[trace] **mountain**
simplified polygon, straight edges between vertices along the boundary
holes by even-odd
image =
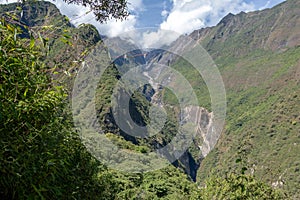
[[[148,153],[150,145],[126,135],[119,131],[110,115],[111,107],[110,103],[111,93],[123,70],[118,71],[117,67],[109,58],[110,52],[102,44],[102,38],[93,26],[84,24],[75,29],[53,4],[44,1],[38,2],[29,1],[24,3],[14,3],[6,5],[0,5],[0,42],[1,50],[0,54],[1,80],[8,78],[10,80],[1,82],[1,91],[10,91],[1,93],[1,121],[0,160],[1,158],[0,199],[32,199],[36,198],[51,199],[118,199],[141,198],[145,199],[170,198],[175,198],[183,199],[191,196],[197,187],[182,171],[172,166],[156,171],[145,174],[136,174],[124,173],[113,169],[109,169],[94,158],[86,149],[73,126],[76,118],[69,113],[69,104],[60,109],[56,106],[64,104],[65,100],[63,89],[67,89],[70,95],[73,88],[76,75],[81,72],[84,61],[88,62],[87,54],[95,52],[95,47],[100,47],[98,54],[91,58],[102,67],[107,67],[97,89],[97,118],[93,119],[96,125],[99,121],[104,130],[113,131],[104,133],[115,145],[129,152]],[[87,112],[90,106],[94,106],[90,101],[84,102],[86,96],[90,95],[88,84],[91,79],[77,79],[77,91],[73,92],[74,98],[79,98],[78,102],[73,103],[74,112],[80,111],[80,117],[91,118],[91,113]],[[137,92],[130,100],[134,120],[138,123],[144,123],[143,115],[148,101],[144,95],[148,89],[142,88],[143,93]],[[36,108],[38,116],[25,114],[22,106],[27,105],[31,108]],[[2,103],[10,109],[14,110],[13,114],[8,114]],[[139,168],[128,161],[124,167]],[[34,68],[37,61],[43,70],[38,70]],[[17,96],[13,94],[14,101],[10,101],[11,95],[15,89]],[[98,71],[88,71],[96,78]],[[132,55],[140,54],[140,51],[133,51]],[[143,62],[144,58],[142,57],[135,64]],[[17,117],[16,110],[20,110],[21,114]],[[37,57],[31,55],[37,55],[40,50],[41,56]],[[45,83],[41,89],[39,82]],[[25,120],[25,127],[21,120]],[[15,85],[26,87],[19,88]],[[32,78],[29,82],[28,77]],[[25,128],[26,132],[22,132]]]
[[[43,38],[43,43],[48,44],[50,60],[49,58],[50,65],[55,65],[62,70],[62,62],[66,65],[72,65],[72,61],[79,61],[83,57],[82,53],[86,50],[94,45],[101,40],[101,37],[94,26],[87,24],[83,24],[77,28],[72,25],[67,17],[61,14],[58,8],[53,4],[49,2],[37,1],[38,2],[29,1],[24,4],[20,3],[14,3],[0,6],[0,16],[1,16],[18,26],[22,29],[21,37],[29,38],[30,36]],[[71,71],[72,67],[63,70]]]
[[[91,96],[88,78],[80,79],[74,96],[79,100],[74,106],[76,114],[85,119],[92,119],[91,127],[99,122],[104,133],[118,146],[131,152],[147,153],[168,144],[177,133],[179,125],[188,125],[187,120],[197,124],[197,134],[190,147],[180,158],[173,163],[173,167],[146,175],[144,179],[135,177],[128,177],[114,172],[121,181],[120,185],[127,184],[119,195],[120,199],[137,194],[160,197],[177,194],[190,196],[190,190],[196,188],[188,179],[195,181],[199,186],[203,186],[205,180],[212,176],[226,177],[230,172],[238,171],[242,166],[247,173],[252,174],[275,188],[281,188],[290,195],[292,199],[300,199],[299,174],[300,162],[298,154],[300,147],[300,96],[300,30],[300,3],[296,0],[289,0],[270,9],[247,13],[229,14],[213,27],[196,30],[188,36],[193,39],[195,44],[199,43],[212,57],[222,76],[225,86],[227,98],[227,114],[225,127],[216,145],[217,137],[206,137],[213,133],[211,123],[214,118],[209,91],[203,77],[185,60],[173,53],[158,49],[146,51],[133,47],[128,49],[136,49],[121,56],[103,47],[100,54],[93,56],[95,46],[102,43],[103,38],[92,25],[84,24],[76,28],[58,10],[54,5],[48,2],[29,2],[25,4],[16,3],[0,6],[0,14],[10,20],[13,14],[17,19],[13,23],[26,31],[20,36],[27,39],[31,35],[38,38],[40,33],[42,40],[49,48],[48,56],[44,61],[51,66],[56,66],[52,77],[66,81],[70,92],[82,61],[97,61],[106,68],[100,81],[97,86],[95,107],[98,115],[94,119],[89,112],[93,105],[91,101],[84,101],[87,96]],[[131,136],[120,130],[113,116],[114,112],[110,103],[114,88],[123,75],[136,66],[142,66],[143,74],[151,84],[145,84],[139,88],[130,97],[130,115],[136,124],[143,126],[150,122],[149,105],[164,106],[167,116],[166,122],[162,130],[156,135],[145,139]],[[171,90],[160,84],[175,81],[166,70],[166,66],[173,68],[183,75],[193,88],[200,105],[185,107],[180,111],[180,101]],[[172,44],[171,48],[179,50],[186,48],[186,36],[182,36]],[[131,44],[120,39],[115,49],[127,49]],[[123,95],[127,95],[131,92],[125,89],[116,96],[116,100],[122,101]],[[155,78],[159,73],[162,78],[159,83]],[[92,71],[93,75],[98,76],[100,71]],[[185,177],[182,171],[189,175],[189,179]],[[183,91],[183,85],[178,91]],[[179,184],[183,180],[184,186]],[[132,165],[128,161],[127,166]]]
[[[216,172],[221,176],[237,168],[236,160],[242,158],[246,164],[249,172],[262,179],[275,187],[281,187],[288,191],[293,199],[299,199],[300,190],[299,185],[299,158],[298,153],[300,149],[300,120],[299,114],[300,108],[300,78],[299,74],[300,70],[300,2],[296,0],[289,0],[270,9],[246,13],[242,12],[236,15],[229,14],[225,17],[215,26],[196,30],[188,36],[199,42],[213,58],[221,73],[225,86],[227,98],[227,111],[226,124],[222,135],[217,145],[201,163],[197,173],[197,182],[202,183],[205,178]],[[168,65],[168,63],[177,70],[186,76],[194,88],[205,108],[209,110],[209,98],[203,98],[205,83],[201,80],[197,81],[198,77],[186,69],[188,64],[177,57],[170,57],[170,53],[161,53],[153,59],[161,60],[157,63]],[[177,48],[184,48],[185,44],[184,35],[172,44]]]
[[[297,199],[297,194],[299,190],[297,181],[299,177],[297,172],[299,159],[295,156],[299,148],[299,75],[299,48],[300,42],[299,27],[299,1],[290,0],[269,9],[247,13],[242,12],[236,15],[229,14],[220,21],[217,26],[196,30],[188,36],[200,44],[213,58],[221,73],[227,94],[227,115],[225,128],[216,148],[203,159],[203,148],[201,153],[201,145],[205,139],[205,134],[199,132],[192,146],[174,165],[182,168],[192,177],[200,183],[209,175],[211,170],[219,171],[221,175],[234,170],[238,165],[234,162],[241,157],[246,161],[248,170],[270,184],[287,189]],[[165,70],[165,66],[170,66],[183,74],[193,87],[202,106],[191,109],[187,113],[174,112],[176,122],[187,116],[194,116],[193,112],[204,109],[206,114],[205,118],[210,119],[211,103],[208,89],[204,81],[196,71],[187,63],[172,53],[161,50],[151,50],[144,53],[144,60],[142,64],[150,82],[155,83],[155,78]],[[150,95],[153,103],[163,101],[168,109],[178,106],[175,96],[168,90],[154,88],[155,93]],[[170,49],[183,49],[187,45],[184,35],[171,45]],[[134,58],[143,59],[139,56],[127,56],[127,64],[138,63]],[[208,143],[208,152],[213,148],[215,139]],[[173,80],[171,76],[165,75],[164,80]],[[151,68],[151,65],[161,64],[161,67]],[[202,123],[201,116],[198,125]],[[278,186],[279,182],[285,182]],[[164,136],[169,135],[163,132]]]
[[[291,0],[269,9],[247,13],[242,12],[236,15],[230,13],[225,17],[214,27],[196,30],[188,36],[202,45],[207,52],[212,56],[222,75],[227,93],[227,115],[225,128],[216,148],[207,155],[214,145],[214,142],[207,142],[208,149],[206,154],[200,147],[205,139],[205,134],[199,132],[190,149],[174,165],[182,168],[194,179],[197,173],[197,182],[202,183],[212,170],[218,171],[221,176],[237,168],[236,160],[243,158],[249,171],[275,187],[285,188],[295,200],[299,198],[298,176],[299,160],[296,155],[299,150],[299,101],[299,62],[300,56],[299,52],[300,38],[299,31],[300,23],[299,12],[300,8],[299,1]],[[175,116],[183,116],[175,120],[180,121],[188,116],[192,116],[199,110],[204,110],[206,114],[204,118],[211,120],[210,113],[210,99],[206,84],[192,68],[189,64],[176,55],[162,50],[153,50],[145,53],[144,71],[152,84],[157,86],[156,78],[165,70],[166,66],[170,66],[182,73],[194,88],[202,107],[194,107],[183,113],[175,111]],[[165,107],[174,108],[178,103],[173,95],[166,89],[156,87],[150,97],[152,103],[165,102]],[[183,49],[187,46],[185,37],[183,35],[171,45],[170,49]],[[163,81],[175,81],[171,76],[165,75]],[[197,123],[206,126],[201,116]],[[134,62],[127,58],[128,64]]]

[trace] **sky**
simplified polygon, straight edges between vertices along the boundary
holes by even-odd
[[[51,0],[49,1],[55,3],[62,13],[70,18],[71,21],[76,27],[82,23],[89,23],[94,25],[102,35],[113,37],[121,35],[126,32],[135,33],[138,31],[144,33],[139,33],[139,37],[135,38],[145,48],[169,43],[182,34],[187,34],[195,30],[209,26],[214,26],[225,16],[229,13],[237,14],[242,11],[246,12],[268,8],[272,7],[284,1],[285,0],[128,0],[128,7],[130,14],[126,20],[121,21],[111,20],[104,24],[101,24],[95,20],[95,18],[88,8],[72,4],[68,5],[61,0]],[[172,37],[166,37],[170,32],[174,33]],[[5,0],[0,0],[0,2],[5,3]]]

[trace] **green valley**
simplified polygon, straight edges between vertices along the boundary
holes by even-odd
[[[161,49],[146,50],[137,48],[113,60],[110,59],[118,52],[111,52],[105,45],[106,36],[101,36],[93,25],[85,24],[75,27],[66,16],[62,15],[53,3],[42,1],[32,1],[0,5],[0,135],[0,199],[204,199],[300,199],[300,83],[300,0],[288,0],[272,8],[248,13],[229,14],[215,26],[193,31],[191,34],[180,37],[172,44],[179,49],[185,44],[184,37],[192,38],[195,44],[200,44],[211,56],[220,72],[225,85],[227,106],[225,124],[223,131],[216,145],[208,143],[203,136],[213,129],[210,122],[213,116],[211,96],[204,80],[188,61]],[[77,122],[92,120],[91,127],[100,127],[99,134],[110,140],[116,147],[133,154],[148,155],[167,145],[176,135],[185,118],[195,118],[193,112],[200,113],[195,120],[200,125],[190,147],[175,161],[162,169],[151,171],[152,163],[143,162],[148,172],[129,173],[111,168],[105,165],[89,147],[83,142],[82,131],[78,126]],[[129,104],[129,113],[134,123],[140,126],[148,125],[151,120],[151,105],[155,104],[163,108],[166,119],[162,129],[155,135],[144,138],[132,136],[118,126],[111,99],[122,101],[125,95],[130,95]],[[167,74],[163,74],[163,68],[158,72],[150,68],[156,65],[170,67],[183,75],[192,87],[201,106],[185,108],[183,113],[180,107],[180,99],[168,88],[155,83],[154,75],[161,73],[165,82],[174,80]],[[118,89],[117,84],[126,85],[122,77],[136,66],[142,66],[152,84],[144,84],[131,94],[129,89]],[[89,86],[94,80],[88,77],[76,76],[81,73],[91,74],[95,77],[102,75],[95,88]],[[124,168],[139,169],[139,165],[133,166],[137,161],[133,158],[123,163]],[[120,39],[115,44],[132,45]],[[94,94],[90,88],[95,90],[95,102],[88,100]],[[96,63],[97,69],[91,69],[91,62]],[[95,119],[89,111],[96,110]],[[207,154],[202,151],[207,144]],[[127,122],[126,127],[131,130],[131,125]],[[117,87],[119,93],[112,94]],[[117,46],[118,51],[124,47]]]

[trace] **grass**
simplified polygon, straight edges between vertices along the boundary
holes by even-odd
[[[255,52],[251,55],[238,60],[232,59],[220,67],[225,83],[227,91],[228,111],[224,133],[221,138],[216,148],[208,156],[203,162],[198,172],[198,179],[201,183],[209,173],[211,169],[215,169],[219,174],[224,174],[236,168],[235,160],[239,157],[241,151],[246,152],[249,169],[253,168],[255,175],[270,184],[282,179],[284,183],[283,188],[294,198],[298,198],[299,184],[300,176],[298,172],[299,170],[300,132],[300,119],[299,114],[300,108],[299,85],[299,81],[295,75],[300,57],[300,48],[296,47],[280,53],[259,52]],[[254,85],[251,81],[255,81]]]

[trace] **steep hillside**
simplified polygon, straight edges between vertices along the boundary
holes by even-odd
[[[0,16],[3,16],[7,20],[20,27],[23,31],[20,36],[26,38],[33,37],[41,39],[45,46],[48,46],[49,56],[46,58],[51,66],[56,65],[58,71],[61,72],[64,70],[72,72],[74,66],[73,62],[76,61],[78,62],[82,60],[85,51],[101,40],[101,38],[96,28],[91,25],[82,25],[76,28],[71,24],[66,16],[62,15],[56,6],[50,2],[36,1],[38,2],[29,1],[23,4],[21,3],[13,3],[0,6]],[[63,68],[62,63],[66,66],[69,65],[69,69]]]
[[[230,13],[219,22],[217,26],[211,28],[196,30],[190,36],[201,42],[201,43],[213,57],[218,56],[228,56],[239,57],[244,56],[256,49],[271,50],[274,52],[282,51],[289,48],[299,45],[300,30],[299,13],[299,1],[295,0],[288,0],[288,1],[280,4],[271,9],[267,9],[262,11],[258,11],[247,13],[242,12],[236,15]],[[222,49],[226,49],[228,51],[219,51]]]
[[[225,176],[228,172],[236,171],[239,165],[234,161],[242,159],[249,172],[266,181],[271,185],[283,188],[290,193],[293,199],[300,199],[299,176],[299,164],[300,160],[297,154],[300,149],[300,96],[300,75],[300,2],[296,0],[289,0],[270,9],[246,13],[242,12],[236,15],[230,13],[215,26],[194,31],[189,36],[202,45],[212,57],[220,70],[225,86],[227,94],[227,115],[225,128],[216,148],[201,162],[197,175],[197,181],[201,185],[205,178],[215,173]],[[210,110],[210,97],[205,83],[197,72],[191,68],[190,64],[178,57],[167,52],[161,52],[153,56],[149,62],[170,65],[184,75],[193,87],[203,107]],[[163,89],[161,98],[170,105],[176,103],[175,98],[168,90]],[[186,40],[184,35],[172,44],[173,49],[183,49],[187,45]],[[200,149],[196,146],[191,152],[200,152]],[[195,153],[194,160],[200,157]]]
[[[175,198],[183,199],[192,195],[196,189],[196,185],[181,171],[172,166],[146,175],[121,173],[115,170],[109,170],[91,156],[74,130],[72,116],[68,113],[69,107],[63,103],[67,100],[62,88],[72,89],[74,78],[87,54],[97,43],[101,44],[101,39],[94,26],[88,25],[82,25],[75,29],[53,4],[46,2],[30,2],[25,4],[17,3],[0,6],[0,34],[1,118],[1,125],[0,156],[1,162],[0,199],[64,199],[68,198],[81,199],[117,199],[140,198],[150,199],[165,198]],[[112,130],[114,134],[106,132],[106,137],[110,139],[115,145],[132,152],[148,153],[149,147],[140,143],[136,144],[131,138],[123,138],[117,128],[112,128],[110,123],[106,123],[110,113],[110,106],[107,102],[111,96],[111,90],[121,74],[109,58],[109,53],[103,45],[102,52],[94,57],[100,65],[109,66],[98,86],[97,93],[98,119],[104,130]],[[145,96],[138,92],[132,98],[131,103],[138,122],[144,123],[144,119],[140,119],[145,111],[141,112],[147,101]],[[75,113],[78,108],[81,117],[90,117],[90,113],[84,113],[91,104],[91,102],[78,101],[74,107]],[[86,87],[88,80],[84,79],[78,91],[72,94],[81,97],[80,91],[88,92],[83,96],[89,95],[89,91]],[[127,167],[138,168],[129,162]],[[22,33],[18,28],[23,29]]]
[[[242,13],[235,15],[229,13],[217,26],[194,31],[190,36],[202,44],[214,59],[221,72],[227,92],[227,113],[226,124],[223,134],[216,147],[202,162],[198,171],[197,180],[200,184],[211,174],[217,173],[224,176],[228,172],[236,170],[237,165],[235,161],[241,157],[248,169],[248,173],[252,173],[275,187],[281,187],[290,193],[293,199],[300,199],[299,174],[300,128],[300,79],[299,75],[300,69],[300,2],[296,0],[289,0],[271,9],[247,13]],[[191,77],[191,72],[184,70],[185,64],[180,61],[171,61],[176,69],[184,71],[195,88],[205,87],[205,85],[198,86],[193,82],[198,76]],[[182,45],[180,39],[174,43],[178,46]],[[199,96],[207,105],[209,100]],[[163,54],[162,59],[168,56]]]
[[[2,15],[11,20],[15,24],[26,30],[22,37],[39,37],[39,35],[43,38],[43,42],[48,46],[49,50],[46,60],[49,66],[54,67],[54,71],[51,75],[58,79],[62,77],[64,82],[67,81],[69,89],[72,90],[73,82],[76,74],[80,68],[78,63],[82,62],[88,53],[101,39],[98,33],[94,27],[90,25],[82,25],[76,28],[71,25],[66,17],[62,16],[54,5],[48,2],[30,2],[25,4],[16,3],[1,6],[1,11]],[[193,109],[192,113],[187,112],[180,115],[178,112],[179,108],[174,109],[171,107],[177,104],[172,95],[168,95],[172,105],[167,108],[168,119],[163,129],[155,136],[145,139],[136,138],[131,136],[118,127],[113,116],[113,112],[111,106],[111,95],[120,76],[136,66],[142,65],[146,65],[148,61],[152,62],[152,58],[160,54],[161,51],[144,52],[143,50],[136,49],[114,60],[114,64],[110,65],[108,59],[108,54],[113,58],[115,52],[108,52],[105,50],[95,57],[94,60],[98,60],[101,66],[111,65],[106,70],[103,77],[99,83],[96,93],[96,100],[97,118],[105,133],[114,133],[108,137],[113,138],[117,145],[138,152],[148,152],[164,146],[176,135],[178,128],[178,122],[184,118],[193,116],[199,112]],[[130,101],[130,114],[136,124],[144,126],[149,122],[149,108],[150,102],[154,93],[153,88],[149,85],[144,85],[139,91],[135,92]],[[198,148],[202,143],[201,139],[194,144],[188,152],[184,153],[181,158],[173,163],[173,165],[182,169],[195,180],[196,176],[196,172],[199,166],[202,156]],[[75,110],[79,109],[77,113],[83,118],[89,118],[90,114],[88,111],[92,104],[81,99],[75,106]],[[79,88],[79,93],[86,94],[91,94],[86,87],[89,80],[80,80],[82,83]],[[124,46],[117,46],[116,49],[126,49],[130,43],[122,41],[114,40],[117,45],[122,44]],[[210,116],[210,113],[201,108],[197,108],[202,114],[199,119],[194,119],[200,123],[201,118]],[[208,130],[206,122],[198,128],[206,131],[199,133],[199,138]],[[29,33],[26,27],[29,27]],[[124,91],[125,94],[130,91]],[[117,98],[121,100],[122,96]]]
[[[294,199],[300,199],[300,177],[299,173],[300,163],[299,155],[300,149],[300,41],[300,2],[296,0],[289,0],[271,9],[234,15],[230,13],[214,27],[194,31],[190,36],[202,45],[213,58],[221,73],[227,93],[227,115],[225,129],[215,149],[211,150],[216,138],[205,138],[212,128],[210,123],[213,118],[209,92],[204,79],[188,62],[169,52],[158,50],[147,52],[137,49],[117,58],[112,63],[108,56],[114,57],[114,52],[110,52],[102,46],[101,53],[89,57],[91,60],[107,67],[96,89],[96,103],[97,117],[92,119],[91,127],[100,122],[103,133],[117,146],[129,152],[135,152],[146,154],[169,143],[178,131],[178,126],[186,123],[186,118],[198,124],[196,137],[191,146],[173,165],[179,169],[172,167],[144,175],[139,174],[135,176],[121,174],[115,171],[107,172],[114,180],[115,188],[105,189],[112,194],[112,198],[137,198],[143,196],[150,198],[179,198],[191,197],[196,187],[190,180],[197,181],[200,186],[204,186],[204,180],[213,176],[226,177],[231,172],[242,171],[251,174],[276,188],[283,188]],[[80,68],[79,64],[86,59],[88,55],[93,55],[95,45],[101,43],[101,36],[92,25],[82,25],[77,28],[73,27],[65,16],[62,16],[53,4],[46,2],[30,2],[23,4],[17,3],[0,6],[0,15],[5,17],[9,22],[21,27],[24,31],[20,36],[24,38],[34,37],[40,39],[40,43],[48,47],[44,62],[51,67],[51,77],[67,82],[68,90],[72,89],[74,78]],[[146,84],[139,88],[130,97],[130,115],[136,124],[143,126],[149,122],[149,111],[150,103],[164,107],[167,115],[167,120],[162,130],[156,135],[145,139],[134,137],[119,129],[113,117],[114,112],[111,105],[112,92],[122,75],[140,64],[143,68],[145,77],[154,84]],[[155,82],[154,76],[161,73],[165,81],[175,80],[168,74],[164,74],[164,68],[152,68],[156,63],[172,67],[185,76],[194,89],[201,106],[189,106],[180,111],[179,101],[172,91]],[[85,97],[93,95],[88,87],[90,79],[79,79],[78,91],[73,94],[79,101],[74,105],[75,115],[88,119],[92,117],[89,111],[94,108],[93,102],[85,101]],[[186,45],[184,35],[174,42],[173,47],[180,49]],[[125,89],[115,97],[120,100],[130,92]],[[95,76],[99,75],[100,71],[90,71],[83,69]],[[130,160],[125,165],[136,169],[140,166],[131,166]],[[184,83],[178,89],[179,93],[184,90]],[[130,45],[124,41],[123,45]],[[182,171],[190,176],[185,176]]]

